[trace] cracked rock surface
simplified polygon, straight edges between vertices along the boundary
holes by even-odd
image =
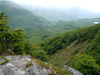
[[[42,66],[40,66],[40,65],[33,62],[32,61],[31,56],[6,56],[4,57],[10,61],[2,65],[0,65],[0,75],[48,75],[52,72],[51,71],[50,69],[47,69]],[[31,65],[27,66],[27,64],[30,64],[31,62]]]

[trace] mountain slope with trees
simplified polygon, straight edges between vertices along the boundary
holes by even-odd
[[[1,7],[0,12],[6,11],[6,14],[10,17],[9,20],[10,20],[9,25],[11,25],[11,29],[16,28],[24,28],[25,33],[26,31],[27,36],[26,36],[29,40],[30,41],[35,43],[39,43],[43,41],[49,37],[51,37],[51,36],[60,34],[68,30],[76,29],[81,27],[88,26],[92,25],[94,21],[99,21],[99,18],[95,19],[84,19],[77,21],[79,20],[75,21],[68,21],[70,22],[60,21],[55,24],[55,25],[39,16],[38,16],[32,12],[17,4],[11,1],[4,1],[2,0],[0,4]]]
[[[40,42],[47,38],[53,34],[53,31],[48,30],[48,28],[52,25],[51,22],[50,22],[46,20],[41,17],[34,14],[30,11],[15,3],[11,1],[0,1],[0,8],[1,6],[0,12],[4,12],[4,10],[9,17],[9,21],[10,19],[9,25],[11,25],[11,28],[9,29],[18,28],[23,28],[25,31],[27,35],[27,38],[31,39],[29,40],[31,41],[37,43],[35,42]]]
[[[30,11],[15,3],[11,1],[0,1],[0,8],[1,6],[0,12],[1,12],[5,11],[6,13],[10,18],[10,23],[9,23],[11,26],[11,28],[21,28],[19,27],[23,28],[27,27],[38,28],[47,28],[48,26],[49,24],[50,26],[50,22],[46,20],[41,17],[34,14]]]
[[[55,36],[46,40],[45,42],[40,45],[44,48],[44,50],[50,55],[50,59],[49,61],[53,64],[57,66],[62,67],[65,65],[68,65],[78,70],[84,74],[87,75],[95,75],[93,74],[98,75],[100,74],[100,50],[99,52],[100,46],[99,47],[100,41],[99,43],[100,35],[100,24],[97,24],[92,26],[76,29],[77,30],[68,31],[61,35]]]
[[[16,29],[14,29],[10,30],[10,25],[8,25],[8,16],[5,16],[5,12],[1,12],[3,13],[0,13],[0,55],[1,55],[6,52],[9,53],[9,52],[13,52],[18,55],[19,54],[29,54],[37,58],[38,59],[42,59],[40,60],[47,61],[48,59],[48,57],[45,51],[38,45],[30,43],[25,36],[24,30],[20,28]],[[43,55],[40,55],[41,54]]]
[[[71,30],[83,27],[87,26],[91,26],[92,25],[96,22],[100,22],[100,18],[99,17],[97,18],[89,18],[91,19],[87,18],[81,19],[74,21],[66,21],[68,22],[64,21],[58,21],[52,29],[53,31],[58,32],[63,32],[69,30]]]

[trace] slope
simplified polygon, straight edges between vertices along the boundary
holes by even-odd
[[[11,1],[0,1],[0,6],[1,8],[0,12],[4,12],[5,11],[10,18],[10,23],[9,24],[13,25],[10,27],[15,28],[16,28],[23,27],[21,28],[27,27],[42,28],[47,28],[50,23],[50,22],[42,18],[41,17],[34,14],[30,11],[15,3]]]
[[[63,32],[69,30],[75,29],[87,26],[90,26],[94,24],[94,22],[100,22],[100,18],[89,18],[91,19],[87,18],[83,18],[85,19],[79,19],[75,21],[66,21],[68,22],[64,21],[58,21],[52,29],[54,31],[59,32]]]
[[[88,75],[88,74],[95,75],[95,74],[98,75],[100,74],[100,49],[99,51],[100,47],[100,24],[96,24],[98,25],[89,26],[91,27],[86,27],[70,31],[67,32],[59,36],[57,36],[50,38],[40,45],[45,49],[43,50],[47,51],[50,56],[50,60],[49,61],[53,64],[57,66],[62,67],[65,65],[67,65],[71,66],[76,69],[83,73],[83,74]]]
[[[10,26],[11,24],[11,29],[18,28],[24,28],[26,33],[27,33],[27,38],[31,40],[30,41],[37,43],[36,42],[38,43],[42,41],[50,36],[52,35],[50,34],[54,34],[52,32],[47,29],[52,25],[51,22],[50,22],[46,20],[41,17],[34,14],[32,14],[34,13],[17,4],[11,1],[6,1],[8,0],[4,1],[3,0],[1,1],[0,2],[0,9],[1,7],[0,12],[4,12],[5,11],[7,16],[8,16],[10,21],[9,24]],[[46,36],[48,37],[45,37]]]

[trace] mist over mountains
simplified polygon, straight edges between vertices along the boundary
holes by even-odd
[[[82,18],[89,18],[100,17],[100,14],[94,12],[84,9],[77,7],[61,8],[43,8],[39,7],[41,8],[38,7],[37,9],[37,6],[33,12],[38,15],[39,15],[48,20],[53,21],[63,20],[64,21],[76,20]]]
[[[88,10],[83,8],[77,7],[67,7],[63,8],[51,7],[47,7],[32,5],[24,5],[26,4],[22,5],[24,4],[20,5],[23,6],[25,8],[26,8],[31,11],[35,14],[40,16],[50,21],[56,22],[60,20],[67,21],[80,19],[81,17],[81,19],[84,18],[91,18],[100,17],[100,14],[93,11]]]
[[[0,12],[6,12],[6,13],[10,18],[9,17],[10,23],[8,24],[12,25],[12,28],[16,28],[23,27],[21,28],[30,27],[35,28],[33,27],[38,28],[42,28],[49,27],[47,26],[51,23],[50,22],[41,17],[37,15],[36,15],[30,11],[15,3],[11,1],[0,1],[0,4],[1,8]]]
[[[4,5],[5,3],[6,6],[1,6],[2,12],[4,8],[5,11],[6,8],[5,7],[8,5],[9,8],[9,6],[13,8],[11,9],[15,8],[17,8],[13,10],[17,10],[18,8],[23,9],[29,12],[26,13],[30,12],[32,14],[37,15],[47,20],[52,22],[56,22],[60,20],[63,21],[68,21],[80,19],[85,18],[93,18],[100,17],[100,14],[86,9],[78,7],[67,7],[63,8],[51,7],[46,7],[33,5],[17,4],[12,1],[4,1],[2,0],[1,3],[1,5]],[[21,11],[23,11],[22,9]]]

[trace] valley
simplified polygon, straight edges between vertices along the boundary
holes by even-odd
[[[0,3],[0,54],[0,75],[7,75],[6,72],[11,71],[8,75],[18,75],[34,75],[32,74],[39,75],[77,75],[78,72],[79,74],[80,75],[100,75],[100,14],[95,12],[90,11],[86,9],[78,8],[80,7],[60,8],[51,8],[41,7],[33,5],[28,6],[21,4],[23,5],[18,4],[11,0],[5,1],[7,0],[1,0]],[[65,66],[69,67],[65,69],[61,69]],[[15,68],[20,72],[17,74],[17,70],[14,70]],[[16,65],[17,62],[19,66]],[[22,67],[25,65],[27,67]],[[74,72],[75,70],[76,74]]]

